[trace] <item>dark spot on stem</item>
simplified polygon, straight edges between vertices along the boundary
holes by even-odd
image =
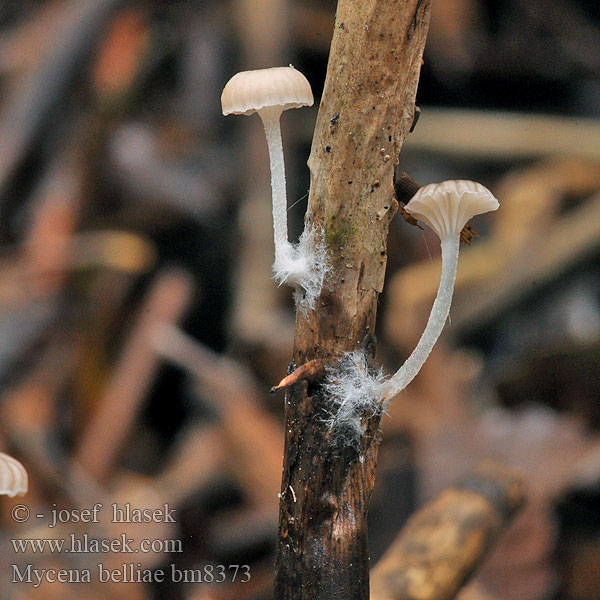
[[[422,3],[422,0],[417,0],[417,3],[413,17],[411,25],[412,32],[416,31],[419,21],[419,14]],[[407,38],[408,40],[411,36],[411,31],[407,31]]]

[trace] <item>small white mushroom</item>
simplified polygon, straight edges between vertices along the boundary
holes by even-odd
[[[437,233],[441,240],[442,270],[438,291],[425,329],[413,352],[396,374],[387,381],[384,388],[383,401],[387,402],[406,387],[418,373],[430,353],[442,330],[448,317],[455,283],[460,242],[460,231],[473,216],[496,210],[500,204],[488,189],[478,183],[470,181],[446,181],[438,184],[430,184],[421,188],[404,208],[409,214],[427,224]]]
[[[314,101],[310,85],[304,75],[292,67],[277,67],[266,69],[240,72],[233,76],[226,85],[221,96],[223,115],[236,114],[250,115],[257,112],[262,120],[268,145],[271,174],[275,252],[274,272],[285,274],[279,279],[282,284],[289,276],[289,264],[293,259],[293,246],[288,242],[287,229],[287,208],[285,170],[280,124],[280,116],[284,110],[312,105]]]
[[[11,497],[18,495],[24,495],[28,489],[28,476],[26,470],[20,462],[7,454],[0,452],[0,495],[7,495]]]

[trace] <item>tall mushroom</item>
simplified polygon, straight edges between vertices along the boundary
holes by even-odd
[[[452,299],[457,269],[461,230],[473,216],[496,210],[500,204],[487,188],[477,182],[456,180],[423,186],[404,208],[409,214],[430,226],[441,239],[442,265],[442,272],[437,294],[425,329],[416,347],[403,365],[384,385],[383,402],[388,401],[406,387],[418,373],[430,353],[442,330],[448,317]]]
[[[284,159],[280,126],[280,116],[284,110],[312,105],[314,101],[310,85],[306,78],[293,67],[276,67],[265,69],[240,72],[233,76],[225,86],[221,98],[223,115],[235,114],[250,115],[257,112],[262,119],[268,146],[271,174],[275,252],[274,272],[281,283],[302,284],[301,278],[307,267],[302,257],[295,255],[293,246],[288,242],[287,225],[287,203]]]

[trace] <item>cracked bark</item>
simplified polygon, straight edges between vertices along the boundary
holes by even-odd
[[[314,311],[308,317],[297,316],[295,348],[291,371],[311,360],[330,362],[344,353],[362,346],[372,358],[375,350],[374,332],[378,297],[383,288],[389,223],[397,209],[392,179],[401,145],[413,122],[415,97],[429,18],[429,0],[339,0],[326,80],[309,160],[311,187],[306,221],[324,232],[333,269]],[[366,431],[359,450],[335,447],[322,422],[328,403],[317,383],[299,382],[286,390],[286,434],[280,508],[280,527],[276,565],[275,599],[369,599],[369,565],[366,524],[367,505],[374,481],[377,454],[379,417],[374,416],[365,421]]]

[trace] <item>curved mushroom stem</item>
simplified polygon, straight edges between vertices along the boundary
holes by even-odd
[[[455,284],[458,260],[460,240],[460,234],[448,236],[441,240],[442,270],[438,291],[425,329],[415,349],[399,370],[386,382],[383,392],[383,403],[387,402],[405,388],[417,375],[439,337],[448,317]]]
[[[272,208],[274,232],[275,254],[275,266],[284,262],[291,256],[292,245],[288,242],[287,231],[287,204],[285,170],[283,149],[280,125],[280,117],[283,110],[279,107],[268,107],[258,111],[264,127],[268,147],[270,164],[272,195]]]

